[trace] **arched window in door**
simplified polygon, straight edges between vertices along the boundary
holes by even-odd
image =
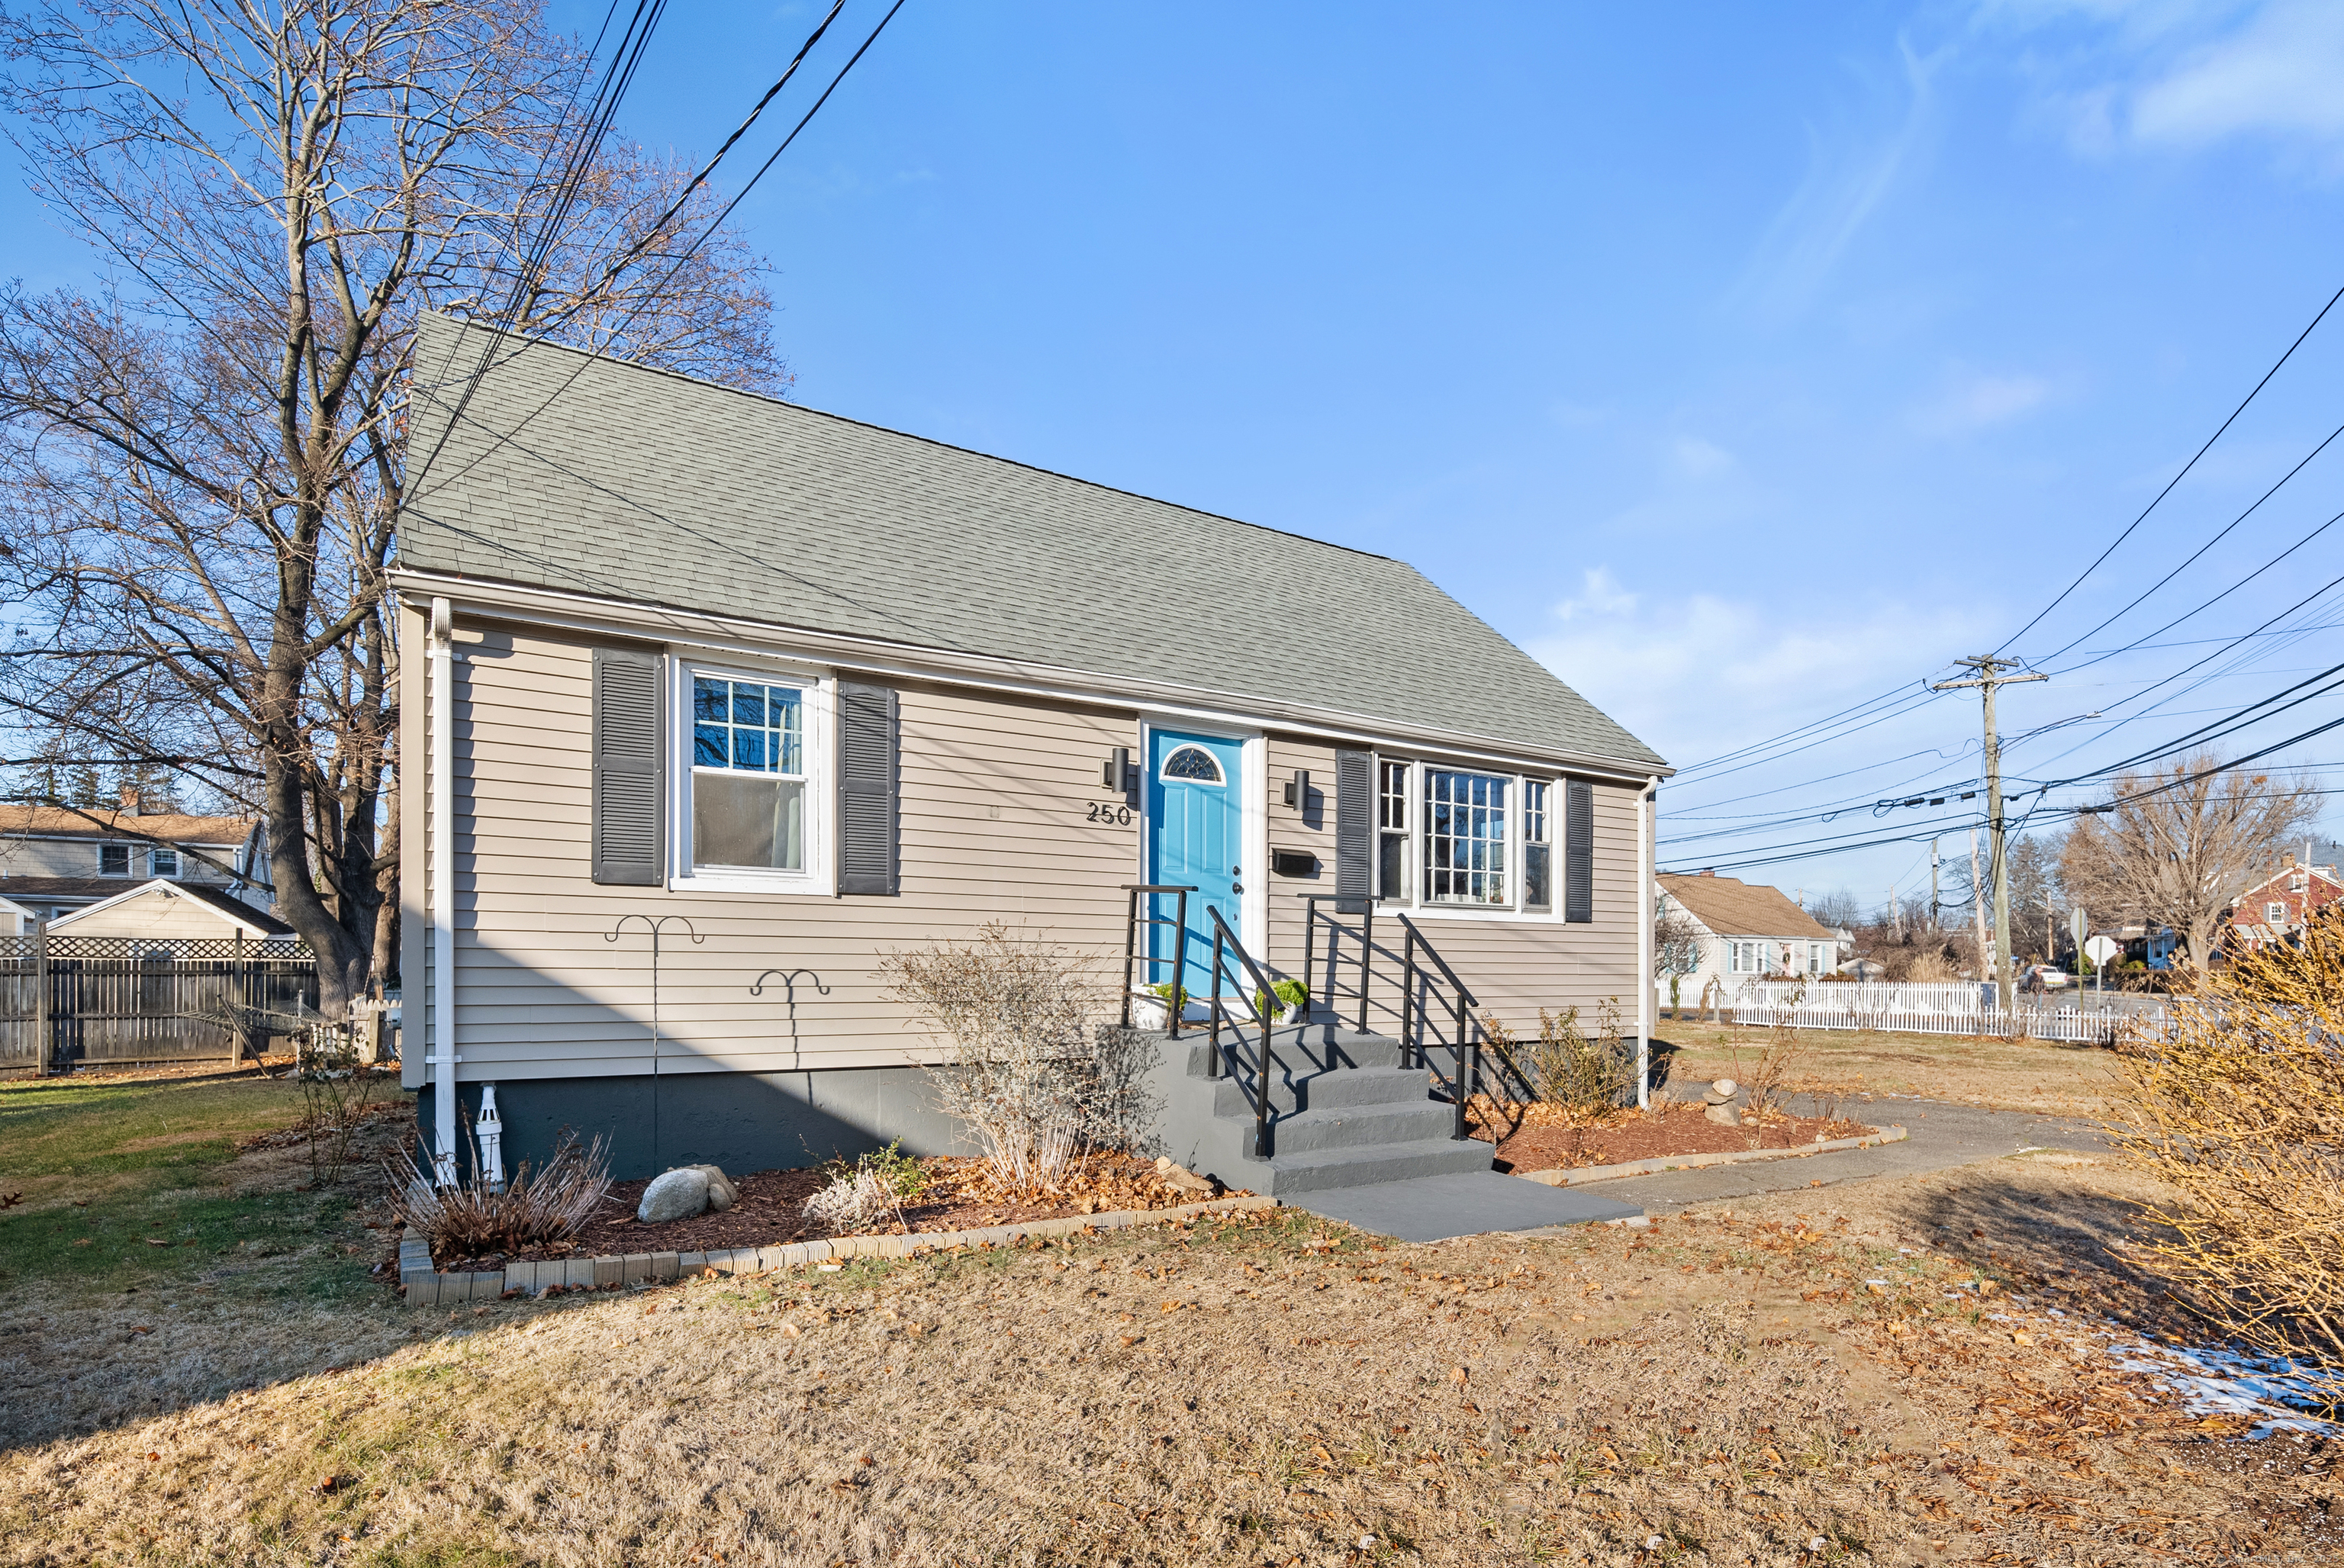
[[[1163,778],[1219,785],[1227,783],[1221,766],[1209,752],[1196,745],[1180,745],[1165,759],[1162,769]]]

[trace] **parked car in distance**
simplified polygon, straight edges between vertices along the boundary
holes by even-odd
[[[2074,977],[2059,968],[2048,965],[2036,964],[2027,966],[2023,969],[2018,979],[2018,987],[2024,991],[2038,991],[2066,987],[2074,983]]]

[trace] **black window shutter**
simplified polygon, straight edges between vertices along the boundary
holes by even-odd
[[[883,686],[842,682],[839,688],[839,890],[841,894],[894,895],[899,891],[898,814],[899,705],[897,692]]]
[[[662,881],[659,657],[640,651],[596,650],[593,656],[592,701],[591,881],[601,885],[654,885]]]
[[[1337,910],[1344,914],[1362,914],[1368,911],[1372,892],[1373,784],[1373,754],[1364,750],[1339,750],[1336,754],[1337,800],[1335,852]]]
[[[1592,785],[1586,781],[1571,780],[1565,784],[1565,920],[1585,923],[1593,921],[1593,834]]]

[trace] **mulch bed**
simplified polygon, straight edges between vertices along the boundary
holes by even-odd
[[[1745,1112],[1741,1127],[1709,1122],[1699,1105],[1667,1104],[1654,1117],[1632,1109],[1593,1121],[1572,1119],[1557,1108],[1540,1105],[1490,1108],[1476,1102],[1472,1137],[1496,1144],[1495,1168],[1507,1172],[1581,1168],[1662,1157],[1804,1147],[1817,1142],[1865,1136],[1872,1128],[1853,1120],[1772,1114],[1757,1119]]]
[[[510,1261],[784,1245],[833,1234],[804,1218],[803,1204],[831,1179],[834,1167],[731,1174],[741,1196],[729,1209],[655,1224],[640,1223],[634,1217],[648,1179],[614,1183],[595,1216],[571,1243],[434,1261],[440,1270],[494,1271]],[[904,1234],[977,1229],[1040,1219],[1179,1206],[1216,1195],[1177,1187],[1160,1179],[1152,1162],[1131,1157],[1094,1158],[1061,1182],[1058,1193],[1010,1193],[995,1183],[985,1160],[971,1158],[936,1157],[921,1161],[932,1180],[918,1200],[904,1203],[901,1220],[877,1228],[879,1233]]]

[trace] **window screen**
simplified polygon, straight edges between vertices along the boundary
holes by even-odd
[[[130,872],[130,847],[126,845],[102,845],[99,848],[99,872],[101,875],[115,876],[127,876]]]

